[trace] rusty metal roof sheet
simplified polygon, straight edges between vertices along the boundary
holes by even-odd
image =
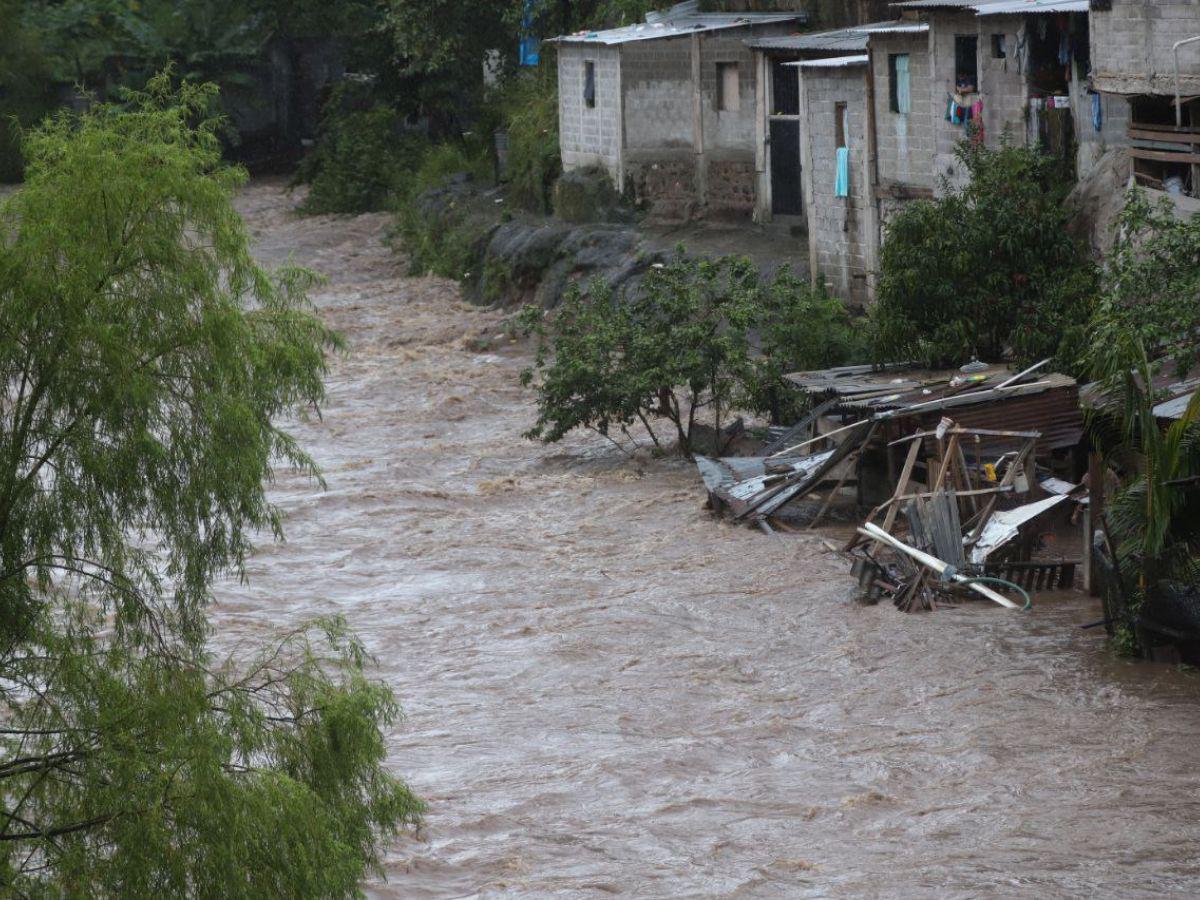
[[[1083,435],[1084,425],[1077,382],[1067,375],[1032,373],[1026,381],[1004,386],[1016,373],[1004,365],[991,365],[974,372],[924,370],[910,365],[899,364],[886,367],[856,366],[787,375],[786,380],[815,398],[837,398],[832,412],[884,420],[915,420],[922,425],[936,422],[946,413],[964,428],[998,428],[1042,432],[1039,448],[1043,451],[1076,446]]]

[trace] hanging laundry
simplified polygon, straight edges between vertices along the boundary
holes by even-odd
[[[1102,131],[1103,125],[1103,108],[1102,97],[1098,92],[1091,95],[1091,103],[1092,123],[1095,131],[1098,132]]]
[[[836,165],[835,196],[840,197],[849,197],[849,147],[841,147],[837,149]]]

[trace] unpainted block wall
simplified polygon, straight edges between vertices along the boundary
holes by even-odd
[[[869,230],[871,226],[866,169],[867,154],[866,69],[861,66],[839,68],[801,68],[801,104],[806,127],[802,138],[811,262],[814,276],[824,276],[834,293],[853,304],[865,305],[869,300],[868,278],[870,262]],[[836,197],[836,106],[845,102],[849,113],[850,197]]]
[[[955,155],[955,149],[967,134],[962,125],[954,125],[946,119],[947,106],[956,88],[955,37],[961,36],[979,35],[978,19],[974,13],[936,11],[930,17],[929,47],[930,61],[929,97],[934,148],[934,166],[935,186],[940,186],[942,176],[948,177],[952,184],[963,184],[965,173]]]
[[[1028,102],[1027,76],[1020,71],[1022,63],[1016,51],[1023,37],[1025,25],[1024,16],[982,16],[978,18],[980,91],[984,106],[983,120],[986,144],[992,147],[998,146],[1006,132],[1014,144],[1025,144],[1028,138],[1028,127],[1026,113]],[[1007,50],[1004,59],[993,56],[993,38],[996,34],[1005,36]]]
[[[694,146],[691,37],[631,42],[622,46],[622,85],[624,93],[626,191],[655,218],[674,221],[691,219],[700,213],[700,204]]]
[[[924,34],[896,34],[872,36],[875,91],[875,109],[879,175],[882,186],[894,185],[928,188],[934,187],[934,142],[931,124],[931,110],[928,101],[929,67],[928,36]],[[912,107],[908,115],[891,111],[889,57],[895,54],[907,54],[909,58]]]
[[[693,146],[693,108],[691,46],[691,37],[635,41],[621,47],[622,78],[625,112],[625,144],[631,160],[639,159],[640,151],[684,150],[691,153]]]
[[[753,52],[745,43],[755,38],[790,33],[796,26],[785,24],[726,30],[706,35],[701,39],[701,78],[703,127],[707,193],[704,199],[705,216],[715,219],[749,219],[753,214],[757,192],[755,165],[757,74]],[[739,109],[722,111],[719,107],[718,65],[737,63],[739,76]]]
[[[1143,93],[1174,93],[1172,46],[1176,41],[1200,33],[1200,2],[1196,0],[1112,0],[1110,10],[1093,10],[1090,15],[1094,86],[1101,91],[1126,94]],[[1200,43],[1180,49],[1180,67],[1186,93],[1200,92]]]
[[[570,170],[591,166],[603,166],[616,181],[619,173],[620,150],[619,53],[618,48],[599,45],[564,44],[560,47],[558,64],[559,91],[560,147],[564,169]],[[588,108],[584,98],[585,64],[588,60],[595,63],[595,108]]]
[[[789,33],[791,24],[731,29],[699,36],[703,162],[697,160],[695,136],[692,37],[630,42],[621,47],[621,67],[625,117],[625,169],[627,190],[659,220],[684,220],[699,217],[726,219],[750,218],[755,204],[755,131],[756,73],[752,52],[745,41],[757,36]],[[720,63],[737,63],[739,78],[738,110],[719,110],[718,67]]]

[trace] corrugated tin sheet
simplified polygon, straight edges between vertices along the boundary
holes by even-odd
[[[733,14],[711,14],[691,13],[673,14],[669,12],[656,21],[606,30],[581,32],[552,38],[551,42],[617,45],[638,41],[664,39],[736,28],[746,28],[761,25],[805,22],[808,18],[802,13],[776,14],[751,13]]]
[[[866,54],[865,55],[851,56],[796,61],[784,65],[808,68],[836,68],[860,66],[868,65],[869,58]]]
[[[1087,13],[1089,9],[1089,0],[1000,0],[1000,2],[981,4],[976,4],[974,7],[980,16],[1034,13]]]
[[[750,40],[746,42],[751,48],[769,50],[786,50],[802,52],[819,52],[826,53],[862,51],[867,49],[869,38],[867,33],[854,29],[843,29],[838,31],[765,37]]]
[[[756,49],[822,53],[849,53],[866,50],[871,36],[890,33],[905,34],[928,33],[929,24],[896,20],[822,32],[758,38],[747,41],[747,45]]]
[[[974,10],[979,16],[1004,14],[1088,12],[1089,0],[985,0],[985,2],[964,2],[964,0],[909,0],[892,5],[905,9],[916,10],[945,8]]]
[[[839,400],[830,413],[868,416],[886,420],[889,432],[898,438],[918,429],[934,428],[943,416],[950,417],[963,428],[1040,432],[1039,452],[1076,447],[1085,430],[1077,381],[1065,375],[1036,373],[997,396],[994,390],[1016,374],[1005,366],[989,366],[971,375],[985,379],[980,383],[951,386],[951,380],[965,375],[958,370],[934,371],[896,364],[880,371],[867,365],[788,375],[786,380],[817,399],[835,397]],[[989,448],[1006,444],[1005,440],[988,441]]]

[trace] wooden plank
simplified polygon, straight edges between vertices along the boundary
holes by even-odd
[[[1008,609],[1021,609],[1017,604],[982,584],[974,583],[967,577],[957,572],[951,572],[948,564],[941,560],[915,548],[909,546],[876,526],[868,523],[858,530],[865,536],[875,539],[910,557],[920,564],[942,576],[949,576],[955,583],[965,584],[969,589],[994,602]]]
[[[1128,134],[1129,139],[1169,143],[1190,144],[1200,144],[1200,133],[1184,133],[1162,132],[1139,128],[1129,127]]]
[[[1159,133],[1194,134],[1200,137],[1200,128],[1189,126],[1178,126],[1170,124],[1146,123],[1137,122],[1132,124],[1128,127],[1131,131],[1135,129],[1143,131]]]
[[[1200,165],[1200,153],[1190,153],[1149,150],[1133,147],[1128,150],[1132,158],[1162,162]]]
[[[946,433],[951,435],[1014,438],[1018,438],[1026,440],[1034,440],[1042,438],[1041,432],[1001,431],[993,430],[969,429],[955,428]],[[936,437],[936,431],[928,431],[914,434],[891,442],[888,446],[894,446],[916,440],[921,440],[931,437]]]

